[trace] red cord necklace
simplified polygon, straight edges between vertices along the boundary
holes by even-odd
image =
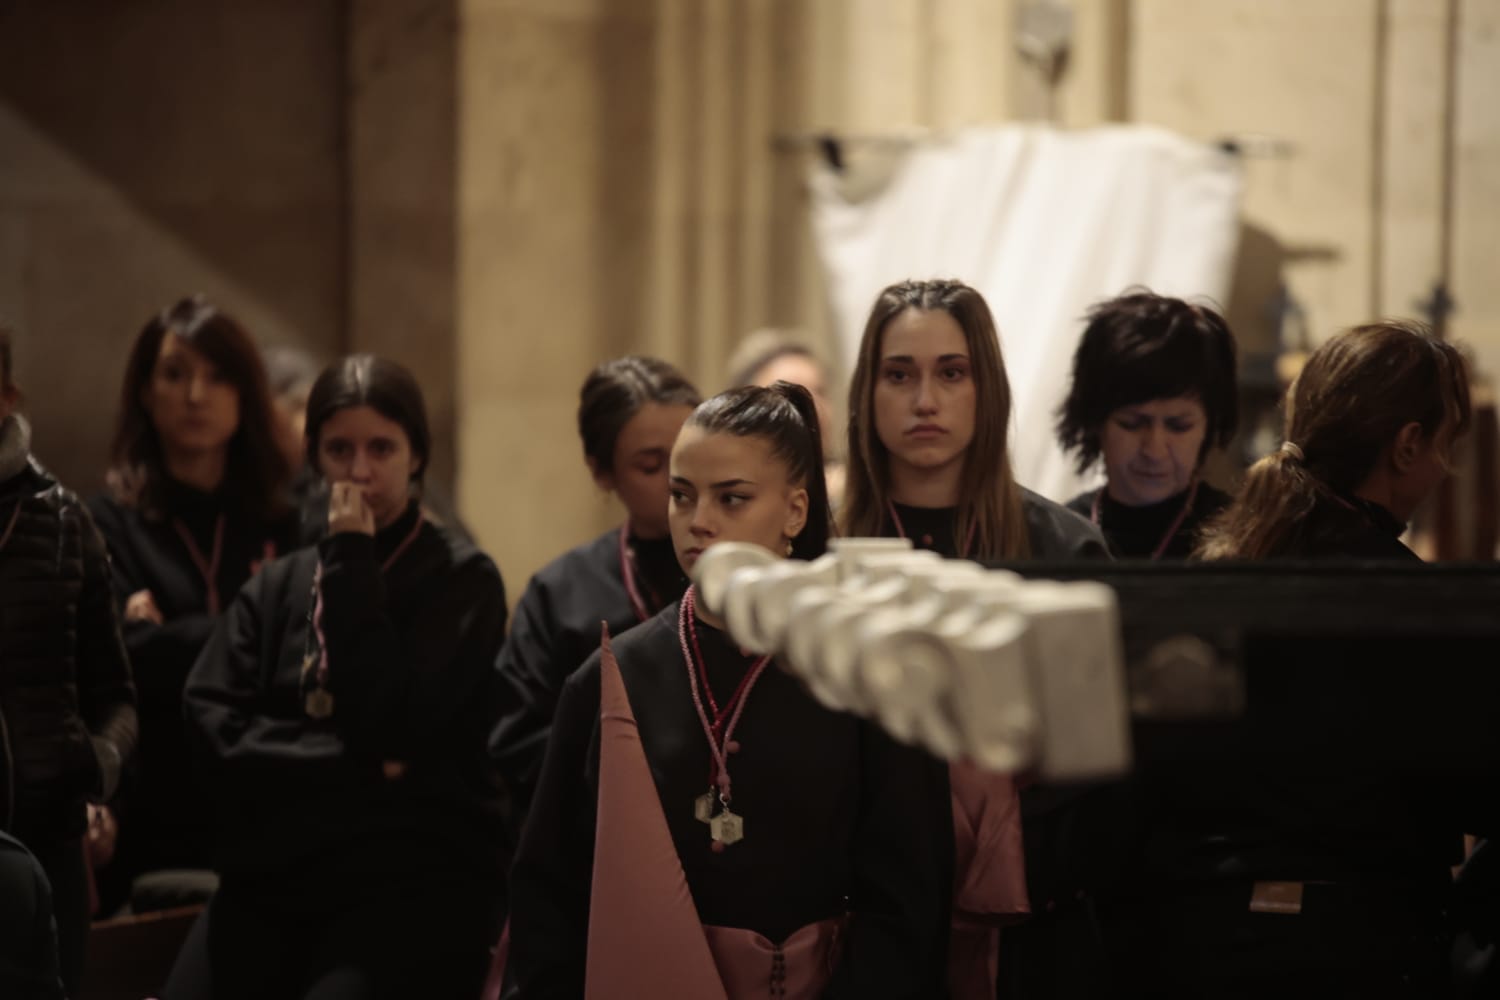
[[[648,581],[644,581],[649,602],[643,598],[637,583],[634,548],[628,544],[631,526],[628,517],[620,530],[619,541],[619,557],[623,582],[633,610],[639,622],[644,622],[650,618],[655,610],[663,607],[660,598]]]
[[[908,537],[894,502],[888,499],[887,506],[898,536],[904,540]],[[957,558],[966,558],[975,538],[977,527],[977,521],[971,523],[962,547],[957,552]],[[926,545],[932,545],[931,535],[923,537],[922,542]]]

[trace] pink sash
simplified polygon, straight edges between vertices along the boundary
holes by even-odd
[[[838,954],[840,921],[829,920],[800,929],[779,947],[753,931],[702,925],[664,816],[620,671],[605,630],[602,641],[599,788],[585,990],[587,1000],[682,997],[697,1000],[743,1000],[774,995],[796,1000],[816,998],[827,983]]]
[[[955,877],[954,916],[950,944],[948,981],[953,1000],[988,1000],[993,999],[998,968],[999,926],[1014,922],[1030,912],[1026,889],[1020,806],[1013,777],[983,771],[965,761],[950,765],[955,841]]]

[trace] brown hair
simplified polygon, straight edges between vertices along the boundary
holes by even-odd
[[[1027,557],[1030,547],[1020,490],[1014,479],[1008,455],[1008,430],[1011,396],[995,323],[987,304],[978,291],[956,280],[905,281],[887,287],[877,298],[864,329],[849,392],[848,469],[843,508],[843,533],[851,537],[880,535],[886,519],[889,499],[889,455],[875,428],[873,405],[885,329],[894,318],[909,309],[948,312],[964,332],[976,389],[975,428],[961,480],[956,538],[974,531],[976,558],[1010,559]]]
[[[1204,559],[1293,557],[1311,555],[1348,525],[1348,501],[1375,467],[1386,449],[1405,425],[1416,421],[1428,440],[1450,424],[1462,436],[1470,422],[1468,367],[1463,354],[1418,323],[1400,320],[1358,326],[1335,336],[1312,353],[1284,399],[1287,446],[1253,464],[1234,500],[1204,531],[1198,554]]]
[[[681,372],[669,363],[652,357],[628,355],[601,363],[590,374],[581,387],[577,423],[586,458],[592,461],[592,469],[603,474],[613,472],[614,452],[620,433],[644,406],[653,403],[670,406],[697,407],[701,401],[698,391]]]
[[[398,424],[407,436],[410,449],[420,461],[410,480],[421,486],[431,452],[431,434],[423,394],[413,374],[399,363],[370,354],[356,354],[337,359],[321,372],[310,390],[306,405],[305,448],[310,469],[321,471],[318,454],[323,425],[340,410],[366,405],[386,419]]]
[[[283,491],[291,474],[276,441],[265,369],[254,341],[236,321],[197,295],[180,300],[148,321],[135,340],[128,358],[113,441],[108,482],[116,498],[152,517],[164,516],[161,488],[166,474],[160,438],[143,401],[143,391],[152,377],[163,339],[171,333],[203,354],[237,390],[239,398],[239,425],[229,442],[225,486],[228,495],[238,497],[248,512],[264,518],[280,513],[284,505]]]

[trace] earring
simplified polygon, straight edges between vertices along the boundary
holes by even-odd
[[[793,543],[792,539],[788,538],[785,543],[784,550],[785,556],[790,557],[793,553]]]

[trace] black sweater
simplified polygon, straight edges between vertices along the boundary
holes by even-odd
[[[1026,519],[1032,560],[1054,560],[1110,558],[1102,533],[1086,519],[1022,486],[1022,508]],[[889,537],[904,533],[918,549],[928,549],[950,558],[958,557],[960,546],[955,534],[956,508],[919,508],[893,503],[900,520],[900,528],[887,514],[883,534]]]
[[[568,677],[599,647],[602,623],[615,635],[639,623],[638,616],[625,586],[619,547],[621,529],[616,528],[552,561],[532,578],[515,610],[511,631],[497,665],[501,688],[501,717],[491,740],[491,750],[510,791],[517,829],[534,791],[560,694]],[[635,560],[637,592],[651,615],[680,598],[687,585],[669,539],[630,541]]]
[[[413,542],[385,573],[381,563],[408,537],[419,515],[415,505],[377,536],[341,532],[264,568],[233,600],[193,669],[184,695],[190,733],[209,768],[219,811],[218,868],[227,878],[301,872],[325,881],[368,880],[371,874],[471,871],[477,881],[495,881],[503,868],[498,823],[501,802],[484,746],[494,718],[493,663],[505,633],[506,607],[501,575],[488,557],[426,522]],[[319,560],[332,716],[316,720],[305,712],[304,660],[319,649],[309,627]],[[389,777],[386,763],[399,761],[403,773]]]
[[[1094,504],[1099,503],[1099,525],[1114,555],[1123,559],[1150,559],[1165,539],[1167,543],[1161,559],[1187,559],[1194,553],[1202,526],[1226,507],[1231,499],[1229,495],[1201,482],[1192,498],[1191,508],[1183,515],[1189,491],[1183,491],[1157,503],[1143,506],[1129,506],[1114,500],[1103,487],[1080,495],[1069,502],[1067,508],[1085,518],[1092,519]]]

